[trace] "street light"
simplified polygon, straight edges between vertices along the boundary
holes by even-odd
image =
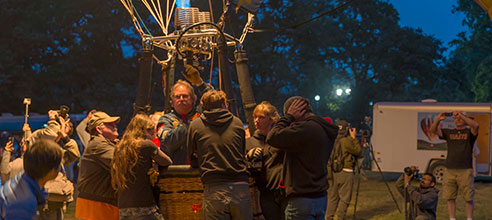
[[[319,113],[319,107],[320,95],[316,94],[314,98],[316,105],[316,113],[320,114]]]
[[[345,93],[348,95],[350,95],[351,90],[352,89],[348,88],[346,90],[345,88]]]
[[[337,96],[341,96],[343,94],[343,90],[341,89],[337,89],[336,92]]]

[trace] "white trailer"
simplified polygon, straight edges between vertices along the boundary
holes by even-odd
[[[380,102],[375,104],[373,108],[373,135],[371,140],[374,150],[375,158],[383,172],[402,172],[405,167],[412,165],[416,165],[420,170],[420,172],[431,172],[436,176],[439,182],[441,182],[445,168],[445,162],[447,146],[445,142],[429,132],[430,125],[437,115],[441,112],[445,112],[460,111],[465,112],[480,124],[479,135],[476,142],[480,153],[476,158],[476,168],[478,176],[492,176],[491,161],[491,144],[492,142],[490,133],[491,123],[492,103],[441,103],[435,102]],[[454,124],[454,119],[448,118],[440,123],[444,128],[453,128]],[[373,170],[376,171],[377,167],[373,163]]]

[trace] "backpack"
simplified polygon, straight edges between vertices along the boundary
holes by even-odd
[[[47,201],[56,202],[72,202],[73,200],[73,194],[74,190],[73,183],[61,172],[59,172],[56,178],[47,182],[46,183],[44,187],[48,194],[46,198]]]
[[[347,155],[348,154],[343,155],[342,153],[342,149],[341,144],[339,140],[339,138],[338,137],[335,141],[334,147],[330,156],[328,163],[329,168],[331,168],[332,172],[341,172],[344,166],[344,160]]]

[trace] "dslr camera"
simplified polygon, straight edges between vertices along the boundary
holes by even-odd
[[[261,170],[263,166],[263,156],[261,153],[259,156],[255,157],[252,158],[251,165],[251,169],[255,172],[261,172]]]
[[[420,170],[416,169],[415,170],[410,167],[405,167],[404,169],[404,173],[408,176],[412,176],[412,179],[417,179],[418,177],[419,171]]]
[[[70,109],[69,107],[65,105],[61,105],[59,109],[54,111],[58,112],[58,115],[64,119],[65,121],[68,120],[69,116],[68,111],[69,113]],[[58,121],[58,117],[56,120]]]

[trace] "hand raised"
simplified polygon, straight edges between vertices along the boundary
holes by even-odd
[[[293,116],[296,120],[302,117],[306,112],[305,108],[307,105],[306,101],[302,99],[297,99],[293,101],[287,112],[287,114],[289,114]]]

